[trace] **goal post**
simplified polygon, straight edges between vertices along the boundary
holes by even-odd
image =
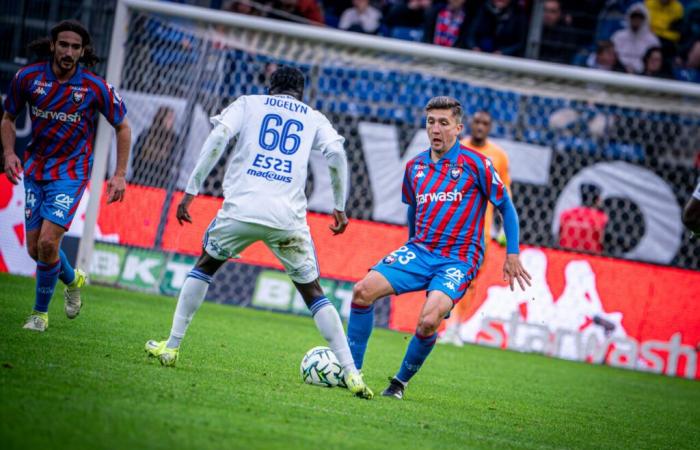
[[[493,115],[493,136],[510,155],[516,205],[521,215],[523,242],[535,245],[556,246],[558,217],[563,209],[579,202],[577,187],[584,183],[599,183],[613,213],[614,234],[608,255],[697,268],[700,258],[675,217],[694,182],[694,159],[700,144],[700,85],[642,77],[435,46],[291,23],[166,2],[138,0],[118,0],[106,79],[121,90],[134,131],[128,183],[165,190],[166,194],[154,248],[159,249],[170,201],[183,186],[209,128],[207,119],[240,95],[264,93],[268,73],[280,64],[293,64],[306,72],[308,83],[305,101],[328,116],[345,138],[351,172],[348,213],[353,218],[400,224],[405,220],[398,195],[402,162],[427,145],[422,129],[423,107],[432,95],[450,95],[462,100],[467,116],[483,108]],[[95,239],[101,188],[110,168],[112,129],[102,120],[98,131],[89,203],[79,254],[79,264],[88,267]],[[310,210],[328,212],[327,177],[312,158],[308,190]],[[215,168],[203,191],[212,196],[220,196],[224,162]]]

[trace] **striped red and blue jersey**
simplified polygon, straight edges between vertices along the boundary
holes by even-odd
[[[65,83],[59,83],[52,70],[50,62],[41,62],[24,67],[17,72],[12,81],[4,105],[5,111],[16,117],[22,110],[24,106],[28,105],[32,128],[32,138],[24,153],[24,176],[37,180],[57,180],[61,179],[82,180],[89,180],[93,157],[93,142],[99,112],[115,127],[125,119],[126,108],[121,98],[114,88],[102,78],[79,66],[73,77]]]
[[[507,190],[489,159],[477,151],[464,146],[458,142],[437,162],[432,161],[429,150],[422,152],[407,163],[403,181],[402,196],[403,202],[415,208],[415,233],[410,241],[423,246],[433,253],[465,262],[473,267],[479,267],[483,258],[484,246],[484,221],[487,205],[490,200],[496,207],[509,199]]]

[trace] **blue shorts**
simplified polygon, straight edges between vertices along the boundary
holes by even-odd
[[[372,269],[383,275],[390,283],[396,294],[424,290],[429,292],[437,290],[446,294],[455,304],[462,298],[475,274],[476,270],[466,263],[461,261],[436,255],[421,246],[412,243],[408,243],[386,256],[376,265]]]
[[[38,181],[24,177],[25,197],[25,229],[29,231],[39,229],[44,219],[52,222],[68,230],[70,226],[87,184],[88,180],[54,180]]]

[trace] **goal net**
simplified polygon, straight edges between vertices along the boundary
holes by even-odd
[[[351,174],[347,213],[351,218],[400,225],[405,223],[405,210],[399,199],[404,162],[427,147],[423,107],[432,96],[449,95],[461,100],[465,109],[465,133],[469,130],[468,120],[478,109],[492,114],[492,139],[509,154],[513,198],[520,215],[522,243],[553,248],[560,245],[560,217],[562,212],[581,203],[581,185],[597,186],[602,206],[608,217],[603,253],[611,256],[700,269],[700,249],[684,231],[680,219],[682,205],[688,199],[697,180],[700,143],[700,89],[693,85],[474,53],[176,5],[130,0],[119,3],[126,11],[126,23],[116,25],[122,50],[109,61],[116,66],[117,84],[128,106],[134,141],[127,179],[137,192],[158,193],[158,204],[149,209],[153,240],[126,243],[156,249],[173,250],[168,228],[171,214],[210,128],[208,119],[239,96],[266,93],[266,81],[277,66],[284,64],[298,67],[308,76],[304,102],[326,114],[345,140]],[[311,159],[307,192],[311,212],[328,213],[332,208],[329,177],[322,158]],[[231,151],[230,147],[204,184],[202,193],[214,199],[221,197],[223,176]]]

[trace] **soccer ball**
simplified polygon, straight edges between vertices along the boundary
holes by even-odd
[[[329,387],[340,386],[345,388],[343,370],[335,355],[329,347],[318,346],[309,350],[304,356],[300,365],[300,374],[302,379],[305,383],[318,386]]]

